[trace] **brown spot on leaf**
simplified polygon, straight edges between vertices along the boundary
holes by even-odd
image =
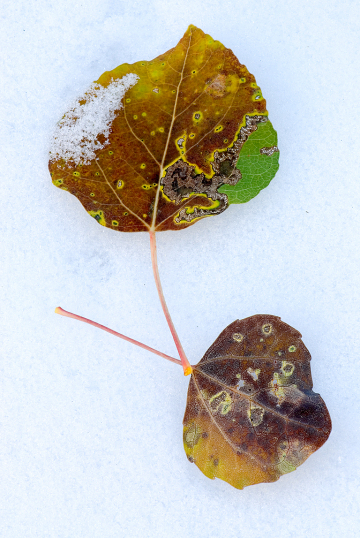
[[[207,86],[205,90],[205,92],[216,98],[225,96],[226,86],[226,76],[223,74],[218,74]]]

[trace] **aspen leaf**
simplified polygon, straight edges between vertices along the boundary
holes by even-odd
[[[209,478],[217,477],[240,489],[253,484],[276,481],[283,475],[296,469],[315,451],[325,443],[331,431],[331,420],[325,404],[320,395],[313,392],[310,365],[311,356],[301,339],[301,334],[274,315],[256,315],[240,321],[235,321],[223,331],[192,371],[184,420],[184,446],[187,457]]]
[[[148,231],[177,230],[187,227],[202,218],[222,213],[230,204],[248,201],[267,185],[276,172],[278,155],[276,134],[268,120],[265,101],[253,75],[238,60],[232,51],[194,26],[189,26],[183,37],[175,47],[151,61],[140,61],[133,64],[125,64],[105,73],[73,105],[58,124],[50,151],[50,170],[54,184],[76,196],[89,214],[102,225],[120,231]]]

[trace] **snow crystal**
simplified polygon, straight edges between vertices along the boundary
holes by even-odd
[[[120,79],[112,80],[106,88],[94,82],[85,93],[73,103],[70,109],[60,121],[56,127],[50,149],[50,160],[53,161],[62,158],[66,161],[88,164],[95,158],[95,151],[104,148],[109,142],[108,138],[111,125],[115,117],[115,111],[123,107],[121,100],[127,90],[134,86],[139,78],[136,74],[130,73]],[[98,139],[99,134],[105,135],[105,142],[101,143]]]

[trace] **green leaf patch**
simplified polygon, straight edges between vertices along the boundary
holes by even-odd
[[[227,195],[229,200],[229,204],[242,203],[247,202],[256,196],[263,189],[268,186],[275,175],[279,167],[279,151],[277,148],[277,134],[269,120],[268,122],[258,124],[256,131],[251,134],[241,149],[238,161],[236,166],[240,171],[242,175],[242,179],[234,186],[226,185],[221,186],[218,191]]]

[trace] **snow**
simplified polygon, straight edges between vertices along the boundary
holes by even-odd
[[[95,157],[95,151],[104,148],[109,142],[108,138],[111,125],[115,117],[115,111],[119,110],[124,107],[121,102],[127,90],[134,86],[139,78],[136,74],[130,73],[120,79],[112,80],[107,87],[93,83],[86,92],[75,101],[57,125],[50,146],[49,157],[51,161],[62,158],[66,161],[72,161],[76,164],[89,164]],[[105,138],[102,144],[98,138],[101,133]]]
[[[357,112],[360,83],[360,4],[352,0],[243,0],[239,3],[228,0],[67,0],[47,1],[3,0],[1,14],[1,161],[0,368],[0,495],[1,499],[0,536],[6,538],[278,538],[350,538],[359,536],[360,520],[359,336],[360,332],[360,135]],[[249,203],[231,207],[221,215],[203,220],[184,231],[157,234],[159,269],[167,303],[180,338],[191,363],[196,363],[223,329],[234,320],[261,313],[277,315],[300,332],[312,356],[313,389],[325,399],[334,424],[329,440],[297,470],[273,483],[254,486],[238,491],[220,480],[209,480],[186,459],[182,443],[182,424],[188,381],[178,366],[87,325],[54,314],[56,305],[90,318],[175,357],[177,353],[164,319],[152,277],[148,233],[119,233],[100,226],[72,195],[53,186],[47,166],[49,146],[55,125],[72,103],[96,79],[121,64],[153,59],[175,45],[191,22],[225,44],[254,75],[267,103],[269,118],[278,133],[280,168],[273,182]]]

